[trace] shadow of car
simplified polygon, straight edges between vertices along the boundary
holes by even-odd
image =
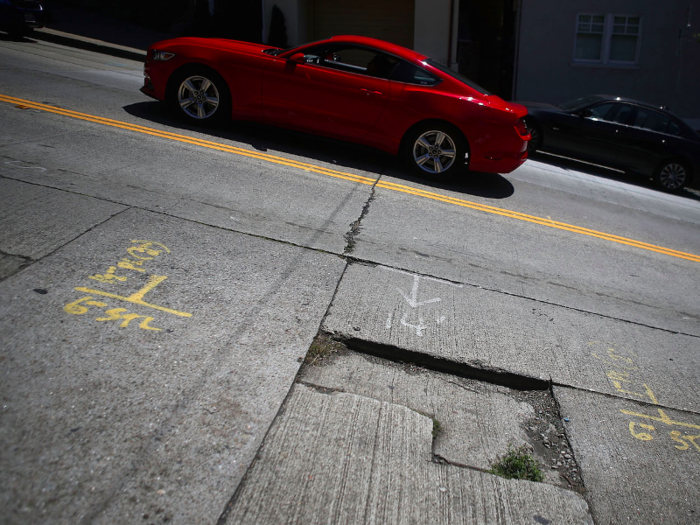
[[[0,0],[0,30],[5,32],[14,37],[21,37],[30,34],[36,28],[40,28],[44,27],[46,19],[45,12],[41,4],[38,0]]]
[[[592,95],[557,105],[529,102],[518,102],[528,109],[526,120],[532,138],[528,146],[530,154],[539,150],[571,157],[653,179],[657,187],[670,192],[678,192],[690,183],[694,175],[700,174],[700,135],[682,120],[669,112],[646,103],[630,99],[605,95]]]
[[[492,199],[506,199],[512,196],[515,190],[511,182],[499,174],[489,173],[475,173],[473,177],[462,177],[447,179],[426,179],[406,170],[395,157],[375,148],[318,135],[302,133],[271,125],[248,122],[220,122],[215,126],[210,126],[205,129],[180,118],[163,105],[150,101],[131,104],[123,108],[128,114],[150,122],[188,132],[204,133],[212,138],[246,144],[256,150],[284,157],[288,155],[335,166],[339,170],[363,171],[380,177],[387,176],[431,187],[437,190],[445,190]]]

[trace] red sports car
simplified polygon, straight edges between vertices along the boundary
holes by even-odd
[[[520,166],[527,157],[527,142],[530,136],[523,118],[528,113],[524,106],[504,101],[439,63],[412,50],[376,39],[356,36],[339,36],[287,50],[262,45],[215,38],[179,38],[158,42],[148,49],[142,93],[171,104],[188,120],[201,123],[226,118],[256,121],[365,144],[403,157],[418,174],[433,176],[452,175],[465,166],[474,171],[508,173]]]

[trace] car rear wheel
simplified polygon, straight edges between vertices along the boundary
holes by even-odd
[[[213,71],[189,72],[179,76],[175,83],[175,91],[171,101],[179,108],[180,114],[193,123],[202,124],[212,123],[225,118],[230,111],[230,96],[225,81]]]
[[[656,170],[654,176],[654,182],[663,190],[671,192],[676,192],[681,190],[690,180],[690,173],[688,168],[685,163],[677,160],[664,161]]]
[[[416,175],[432,178],[447,178],[456,174],[464,165],[463,161],[467,150],[466,141],[458,130],[442,124],[432,124],[422,126],[416,129],[406,138],[403,155],[405,161]]]
[[[532,154],[539,150],[541,146],[542,142],[542,132],[539,124],[532,119],[526,119],[526,123],[529,133],[530,131],[531,138],[528,144],[528,154]]]

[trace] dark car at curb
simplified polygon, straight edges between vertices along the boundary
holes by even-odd
[[[45,12],[41,4],[38,0],[0,0],[0,31],[4,31],[14,37],[20,37],[30,33],[36,28],[44,27],[45,23]]]
[[[647,103],[625,98],[605,95],[593,95],[557,105],[529,102],[518,102],[528,109],[527,123],[532,137],[528,147],[530,155],[538,150],[562,155],[621,170],[653,179],[657,186],[666,191],[677,192],[690,183],[693,177],[700,173],[700,135],[679,118],[665,110]]]

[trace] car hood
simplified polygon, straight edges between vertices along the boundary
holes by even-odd
[[[266,49],[275,48],[273,46],[220,38],[186,37],[181,37],[173,39],[162,41],[152,45],[151,48],[160,49],[167,49],[173,46],[190,46],[214,48],[233,52],[252,53],[259,53]]]

